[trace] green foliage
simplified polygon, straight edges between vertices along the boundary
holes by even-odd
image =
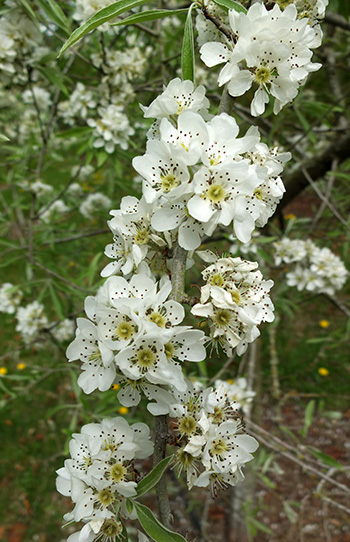
[[[136,511],[138,519],[142,527],[149,536],[156,542],[186,542],[184,537],[179,534],[172,531],[163,526],[156,518],[152,512],[149,508],[135,501],[134,500],[134,504]]]
[[[158,463],[138,484],[137,491],[137,495],[140,496],[151,490],[159,481],[162,477],[172,459],[173,459],[173,455],[165,458]]]
[[[174,10],[154,10],[146,11],[132,15],[122,20],[115,23],[111,23],[111,26],[118,26],[127,25],[146,22],[160,19],[171,16],[177,15],[181,15],[189,11],[186,9],[176,9]]]
[[[69,48],[80,40],[90,32],[103,24],[112,20],[123,13],[143,4],[147,3],[147,0],[120,0],[102,9],[88,20],[87,22],[73,32],[69,38],[60,50],[59,57]]]
[[[247,10],[243,5],[238,2],[234,0],[214,0],[215,3],[221,7],[231,10],[236,10],[234,11],[246,13],[248,11]]]
[[[188,79],[194,82],[194,72],[195,62],[194,41],[193,31],[192,14],[192,10],[195,5],[196,4],[192,4],[189,9],[187,14],[182,45],[181,60],[182,76],[184,80]]]

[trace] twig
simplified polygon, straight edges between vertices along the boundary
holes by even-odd
[[[72,282],[64,277],[49,269],[47,267],[36,261],[35,262],[34,260],[33,265],[40,268],[48,274],[55,277],[56,278],[61,281],[66,283],[73,288],[81,291],[88,294],[90,293],[90,291]]]
[[[247,425],[250,426],[249,433],[255,436],[269,448],[279,453],[293,462],[299,465],[302,469],[307,470],[315,474],[319,477],[327,481],[336,486],[344,492],[350,495],[350,489],[344,485],[334,480],[327,475],[323,473],[319,470],[304,462],[298,459],[298,458],[287,452],[279,446],[277,446],[270,441],[275,440],[271,434],[261,428],[250,421],[248,421]],[[266,440],[258,433],[261,432],[268,435],[269,441]],[[251,427],[255,427],[257,431],[252,430]]]
[[[60,239],[55,239],[52,241],[48,241],[41,244],[41,246],[44,246],[54,244],[70,242],[84,238],[110,233],[110,229],[100,229],[102,230],[97,230],[90,232],[89,232],[82,234],[78,234],[74,236],[69,237]]]
[[[307,170],[304,166],[303,167],[302,165],[301,170],[305,177],[316,193],[319,197],[332,212],[337,219],[346,227],[346,229],[350,231],[350,227],[349,225],[340,214],[336,208],[333,205],[321,191],[318,187],[314,180],[312,179]]]

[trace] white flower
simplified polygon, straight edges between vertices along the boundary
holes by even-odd
[[[23,307],[19,307],[16,313],[16,318],[18,322],[16,326],[16,331],[20,332],[25,343],[27,344],[33,340],[37,338],[38,335],[43,328],[47,327],[48,323],[47,317],[44,313],[44,306],[40,303],[37,300]]]
[[[149,140],[147,146],[147,153],[141,157],[140,156],[133,159],[133,167],[145,180],[143,184],[143,194],[147,203],[151,203],[161,196],[172,202],[186,193],[191,192],[190,175],[186,163],[178,159],[173,158],[172,147],[158,140]]]
[[[39,210],[38,214],[40,218],[44,223],[48,224],[60,215],[64,214],[70,210],[68,206],[62,200],[58,199],[48,206],[46,206]]]
[[[112,200],[104,194],[100,193],[96,193],[94,194],[89,194],[84,201],[80,204],[79,209],[80,213],[86,218],[91,219],[98,215],[100,211],[110,209],[112,205]]]
[[[27,90],[22,93],[22,96],[24,103],[34,105],[41,111],[47,111],[49,108],[52,102],[50,94],[47,90],[36,86],[33,86],[32,90]]]
[[[312,54],[311,48],[317,47],[320,43],[317,31],[310,26],[307,18],[298,19],[297,8],[291,3],[283,12],[276,3],[272,10],[267,10],[263,4],[256,3],[245,13],[229,10],[229,17],[230,27],[234,37],[234,43],[227,41],[223,43],[212,41],[205,43],[201,48],[201,58],[207,66],[214,66],[221,63],[226,63],[219,75],[219,86],[228,83],[228,92],[233,96],[240,96],[250,89],[253,84],[258,86],[251,104],[251,114],[257,116],[263,113],[270,94],[275,98],[274,113],[278,113],[282,107],[293,99],[297,94],[299,86],[304,83],[309,72],[314,71],[320,68],[320,64],[310,62]]]
[[[52,333],[55,338],[60,342],[62,342],[71,339],[74,333],[75,329],[75,324],[73,320],[67,318],[62,321],[56,327],[52,329]]]
[[[113,153],[116,145],[120,146],[125,151],[128,147],[128,141],[130,136],[134,134],[134,129],[130,126],[128,117],[124,114],[124,107],[111,104],[105,107],[98,107],[98,113],[99,117],[97,119],[91,118],[87,119],[87,124],[94,128],[94,135],[95,139],[93,145],[97,148],[104,147],[107,153]]]
[[[82,371],[78,379],[78,383],[85,393],[90,393],[97,388],[103,391],[108,390],[113,383],[116,372],[112,351],[104,344],[99,340],[96,326],[88,320],[83,318],[77,318],[77,325],[76,338],[69,346],[66,353],[69,362],[78,359],[83,362]]]
[[[249,262],[240,258],[221,258],[214,264],[206,268],[202,274],[207,284],[201,288],[201,303],[195,304],[191,311],[194,315],[209,318],[211,337],[214,343],[218,342],[229,355],[236,346],[239,356],[245,351],[249,343],[253,341],[259,334],[258,325],[264,321],[273,322],[273,306],[268,293],[273,284],[272,280],[267,281],[263,280],[262,274],[257,270],[258,264],[254,262]]]
[[[11,283],[7,282],[1,285],[0,290],[0,311],[8,314],[12,314],[16,312],[17,308],[20,303],[23,296],[23,292],[17,287]]]
[[[145,118],[155,118],[160,119],[165,117],[167,118],[173,115],[178,115],[187,110],[191,110],[196,112],[205,113],[209,107],[209,101],[205,96],[205,89],[202,85],[195,88],[192,81],[188,80],[181,81],[181,78],[175,78],[164,88],[164,92],[160,95],[147,107],[142,107]]]
[[[75,506],[72,512],[66,515],[67,520],[83,521],[85,525],[79,533],[75,533],[69,538],[74,541],[91,541],[95,539],[95,535],[102,536],[107,538],[121,534],[122,530],[121,518],[128,516],[125,504],[125,498],[135,496],[137,483],[133,480],[134,471],[132,462],[134,458],[144,458],[153,453],[153,443],[149,441],[150,433],[149,429],[144,423],[138,423],[131,426],[122,418],[114,418],[109,420],[104,420],[99,424],[93,423],[83,426],[81,433],[74,434],[69,446],[71,455],[71,459],[66,460],[63,468],[57,471],[58,476],[56,484],[59,492],[64,495],[70,496]]]

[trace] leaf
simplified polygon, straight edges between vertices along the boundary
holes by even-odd
[[[92,287],[94,280],[98,267],[100,261],[103,255],[103,253],[97,253],[93,258],[89,266],[87,275],[88,279],[88,285]]]
[[[11,140],[6,136],[2,134],[0,134],[0,141],[6,142]]]
[[[84,127],[78,127],[66,130],[55,135],[60,138],[64,138],[77,137],[89,135],[93,132],[94,128],[86,126],[82,126]]]
[[[314,411],[315,407],[315,403],[316,404],[314,399],[313,399],[311,400],[310,400],[306,407],[305,414],[304,427],[301,433],[303,437],[306,437],[309,429],[311,425]]]
[[[284,501],[283,504],[283,506],[285,513],[289,520],[291,524],[295,524],[298,518],[298,514],[292,507],[289,503],[288,501]]]
[[[68,89],[63,82],[64,79],[67,79],[61,72],[54,68],[48,67],[46,67],[36,66],[36,69],[42,73],[50,82],[58,88],[68,97],[69,97],[70,93]]]
[[[192,4],[189,8],[185,24],[181,56],[181,60],[182,74],[183,80],[190,80],[194,83],[194,39],[193,35],[192,14],[192,10],[195,5],[196,4]]]
[[[233,0],[214,0],[215,3],[220,6],[231,10],[235,10],[236,12],[240,12],[247,13],[247,9],[239,3]]]
[[[273,531],[262,523],[256,519],[252,517],[248,518],[247,517],[249,524],[250,524],[254,525],[257,529],[264,532],[268,534],[273,534]]]
[[[130,10],[140,5],[147,3],[148,0],[120,0],[108,6],[99,11],[94,15],[85,23],[73,32],[61,49],[59,53],[58,58],[70,47],[76,43],[88,33],[103,24],[120,15],[126,11]]]
[[[60,320],[64,320],[65,317],[63,311],[61,302],[55,290],[54,286],[51,281],[48,286],[49,286],[49,290],[54,308],[57,315],[60,319]]]
[[[137,495],[140,496],[147,492],[151,489],[158,483],[165,471],[173,457],[173,455],[167,457],[162,460],[153,468],[151,472],[146,475],[138,484],[137,489]]]
[[[186,542],[185,538],[181,535],[170,530],[163,526],[155,517],[150,509],[143,505],[137,502],[134,502],[139,522],[147,534],[156,542]]]
[[[310,449],[310,453],[320,460],[326,465],[332,467],[334,467],[342,471],[343,467],[338,461],[337,461],[332,457],[318,450]]]
[[[69,35],[71,33],[70,26],[68,20],[60,6],[53,0],[35,0],[39,5],[49,20],[53,22],[67,34]]]
[[[27,0],[20,0],[20,2],[27,13],[37,27],[39,27],[39,23],[35,13],[31,6],[30,5]]]
[[[297,116],[308,137],[312,143],[316,144],[317,141],[315,136],[311,128],[310,124],[306,118],[302,113],[299,108],[298,109],[295,105],[294,109]]]
[[[135,14],[132,15],[120,21],[111,24],[111,26],[129,25],[132,24],[141,23],[158,19],[163,18],[174,15],[179,15],[185,13],[189,10],[188,9],[164,10],[151,10]]]

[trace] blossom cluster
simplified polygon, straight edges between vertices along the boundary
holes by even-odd
[[[107,246],[106,255],[117,261],[108,264],[103,276],[121,272],[126,275],[136,270],[152,249],[162,247],[172,248],[173,243],[177,238],[181,247],[189,251],[197,249],[205,236],[210,236],[218,226],[227,227],[232,225],[235,237],[244,242],[249,241],[256,226],[264,226],[273,213],[285,190],[280,175],[284,164],[290,157],[290,153],[280,153],[276,148],[270,149],[261,141],[258,130],[253,127],[242,137],[238,137],[239,130],[236,121],[225,113],[212,117],[208,114],[208,101],[201,86],[195,88],[192,82],[173,79],[159,97],[147,108],[143,108],[145,116],[157,119],[148,134],[146,153],[133,159],[133,166],[143,179],[142,188],[143,194],[140,200],[131,197],[123,198],[120,210],[110,212],[115,217],[108,223],[114,235],[114,243]]]
[[[74,332],[74,322],[67,318],[58,323],[50,323],[46,314],[44,305],[36,300],[24,306],[20,306],[23,296],[23,292],[16,286],[11,283],[5,282],[0,288],[0,312],[9,314],[13,314],[17,321],[16,330],[20,333],[25,344],[28,344],[37,339],[39,335],[43,330],[50,331],[53,336],[57,341],[62,342],[70,339]]]
[[[126,498],[136,496],[137,484],[135,480],[134,460],[146,458],[153,453],[153,444],[150,440],[149,428],[144,423],[136,423],[130,426],[124,418],[117,418],[105,419],[100,423],[91,423],[82,427],[81,433],[74,434],[69,446],[71,458],[66,460],[63,467],[57,471],[58,476],[56,484],[59,492],[66,496],[70,496],[74,504],[74,509],[64,517],[66,521],[82,521],[85,525],[81,530],[73,534],[68,538],[68,542],[90,542],[103,536],[103,540],[117,540],[122,533],[123,529],[122,518],[130,517],[126,507]]]
[[[231,398],[225,383],[217,382],[216,389],[208,388],[196,392],[188,380],[186,392],[168,391],[162,390],[161,392],[150,394],[150,398],[156,400],[148,405],[148,409],[155,415],[168,414],[172,419],[172,426],[177,439],[178,448],[175,454],[174,462],[179,472],[185,472],[189,490],[194,486],[203,487],[210,486],[214,496],[218,489],[236,485],[240,481],[244,479],[242,468],[245,464],[253,459],[252,453],[257,449],[259,443],[252,437],[245,434],[244,425],[237,412],[239,408]]]
[[[295,98],[299,88],[305,81],[309,73],[319,69],[322,65],[311,62],[312,49],[319,47],[322,35],[319,25],[314,26],[310,25],[309,12],[298,14],[297,6],[290,2],[283,11],[276,2],[270,11],[262,3],[254,3],[246,13],[229,10],[229,35],[224,37],[222,33],[220,41],[213,40],[213,22],[203,23],[204,15],[200,15],[197,19],[200,24],[202,40],[203,42],[203,24],[208,28],[208,36],[200,51],[203,62],[210,67],[225,63],[219,74],[218,82],[220,86],[226,84],[229,94],[234,97],[244,95],[252,86],[257,87],[251,105],[251,115],[256,116],[263,114],[271,95],[274,99],[274,113],[277,114],[281,108]],[[318,2],[318,13],[324,13],[326,2]]]
[[[275,264],[279,265],[282,263],[287,264],[287,270],[286,277],[288,286],[296,286],[299,291],[305,290],[317,293],[324,293],[330,295],[334,295],[336,291],[343,287],[347,279],[349,274],[342,260],[329,249],[327,247],[319,248],[314,242],[309,239],[305,240],[297,240],[286,238],[274,243],[275,255]]]
[[[76,337],[67,350],[68,361],[79,359],[82,363],[82,371],[77,382],[87,394],[96,389],[106,391],[115,383],[121,386],[118,396],[119,401],[126,407],[138,404],[141,398],[141,391],[147,390],[154,386],[173,384],[177,390],[183,391],[186,387],[180,361],[201,361],[205,359],[204,332],[180,325],[185,315],[183,305],[169,298],[172,287],[169,278],[165,276],[157,283],[148,268],[144,265],[144,271],[133,275],[129,281],[119,276],[109,277],[95,297],[89,296],[85,303],[85,310],[89,319],[78,317]]]
[[[273,285],[272,280],[264,280],[256,262],[250,262],[239,257],[235,258],[228,257],[219,259],[203,271],[202,275],[206,283],[201,289],[201,296],[200,303],[194,305],[191,311],[194,315],[207,318],[210,328],[210,336],[213,344],[220,344],[228,355],[232,354],[232,350],[236,347],[236,352],[240,355],[246,351],[248,344],[254,341],[260,334],[257,326],[264,321],[271,322],[274,318],[273,312],[274,308],[268,293]]]

